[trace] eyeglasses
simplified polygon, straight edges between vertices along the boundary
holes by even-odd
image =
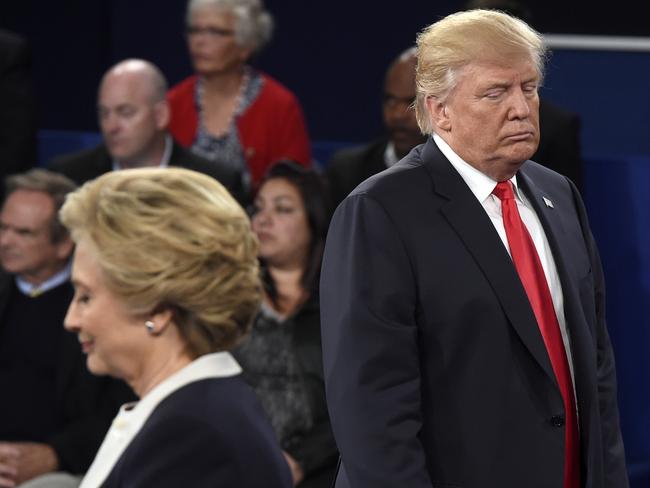
[[[187,26],[185,32],[187,37],[193,36],[204,35],[210,39],[214,40],[232,36],[235,34],[235,31],[230,29],[224,29],[216,27],[203,27]]]

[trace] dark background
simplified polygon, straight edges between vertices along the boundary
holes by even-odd
[[[633,488],[648,488],[650,478],[650,251],[650,52],[554,50],[542,96],[578,113],[582,120],[582,146],[585,159],[585,197],[595,237],[599,244],[608,284],[608,324],[617,355],[622,423]],[[313,142],[362,143],[381,133],[380,101],[384,70],[393,57],[414,42],[417,31],[441,17],[462,7],[464,2],[409,0],[399,2],[267,0],[267,5],[277,21],[275,37],[256,64],[293,90],[302,102]],[[96,131],[95,108],[96,89],[103,72],[114,63],[128,57],[142,57],[158,64],[172,85],[191,73],[183,36],[185,0],[1,0],[0,5],[0,27],[22,33],[32,43],[34,79],[38,100],[41,134],[53,131]],[[528,2],[534,14],[534,25],[540,32],[628,36],[650,36],[650,24],[642,1],[602,2],[548,0]],[[58,132],[47,139],[52,153],[68,144]]]
[[[462,7],[464,2],[447,0],[382,2],[330,0],[326,2],[268,0],[267,7],[275,16],[277,28],[274,39],[258,60],[257,64],[292,89],[303,103],[311,135],[315,140],[362,141],[374,136],[381,131],[379,104],[384,69],[393,56],[413,43],[417,32],[437,19]],[[0,26],[23,34],[32,42],[34,57],[34,72],[39,100],[40,128],[70,130],[96,130],[95,113],[95,91],[102,73],[112,64],[127,57],[143,57],[159,65],[172,85],[191,73],[183,36],[185,0],[5,0],[0,3]],[[617,2],[604,7],[596,3],[550,0],[543,2],[529,2],[534,15],[534,24],[541,32],[635,35],[646,35],[650,32],[647,17],[641,14],[641,2]]]

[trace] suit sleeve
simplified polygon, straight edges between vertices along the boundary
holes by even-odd
[[[422,423],[416,304],[415,278],[407,252],[395,225],[381,205],[366,194],[354,194],[346,199],[336,211],[328,235],[321,281],[321,313],[326,391],[333,429],[342,460],[342,465],[351,486],[358,488],[407,486],[411,488],[431,487],[423,449],[419,436]]]
[[[605,478],[604,486],[614,486],[624,488],[628,486],[628,479],[626,470],[624,449],[620,426],[617,398],[616,377],[614,354],[607,329],[605,313],[605,288],[603,271],[598,251],[587,221],[586,210],[575,186],[572,184],[572,188],[592,266],[594,289],[597,338],[597,367],[598,401],[601,423],[602,441],[603,451],[602,455],[604,462],[603,471]]]

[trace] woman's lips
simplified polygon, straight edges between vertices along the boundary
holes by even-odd
[[[94,342],[93,340],[79,340],[83,353],[87,354],[92,350]]]

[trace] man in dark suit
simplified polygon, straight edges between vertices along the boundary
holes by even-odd
[[[335,487],[603,488],[628,486],[618,415],[614,359],[604,317],[604,280],[598,254],[580,195],[570,180],[530,160],[539,142],[538,99],[544,55],[542,37],[524,23],[501,12],[475,10],[451,15],[428,27],[419,35],[416,114],[422,131],[432,136],[396,165],[364,182],[337,208],[328,234],[320,287],[326,391],[333,429],[342,460]]]
[[[146,61],[131,58],[115,65],[103,76],[98,95],[98,118],[104,142],[97,147],[56,158],[49,165],[50,169],[63,174],[80,184],[112,170],[151,166],[177,166],[207,174],[219,180],[241,203],[244,197],[241,174],[236,170],[223,164],[212,162],[193,154],[175,142],[167,131],[170,115],[170,109],[166,98],[167,82],[157,67]]]
[[[425,140],[417,124],[412,104],[415,99],[415,75],[416,53],[414,48],[410,48],[400,54],[390,65],[385,76],[383,100],[383,120],[386,130],[385,136],[364,146],[343,149],[335,154],[326,167],[326,174],[332,197],[332,203],[336,206],[360,183],[369,177],[389,167],[407,154],[411,149]]]
[[[18,35],[4,30],[0,30],[0,182],[8,175],[24,171],[33,166],[36,160],[36,106],[31,79],[31,56],[27,42]]]
[[[0,487],[11,486],[50,472],[63,471],[80,476],[88,468],[120,404],[133,398],[125,384],[112,379],[92,377],[86,369],[85,360],[76,336],[64,330],[63,320],[73,294],[70,282],[70,261],[73,245],[64,227],[58,222],[57,213],[67,193],[75,189],[74,183],[62,175],[35,168],[29,172],[8,177],[6,188],[7,197],[0,213],[0,320],[0,389],[3,393],[3,400],[0,404]],[[45,486],[58,487],[53,481]]]

